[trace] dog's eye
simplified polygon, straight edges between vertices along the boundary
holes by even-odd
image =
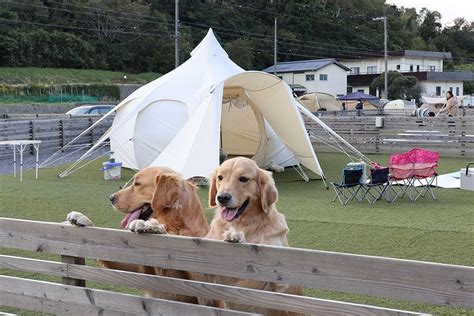
[[[217,177],[220,182],[223,178],[223,177],[224,176],[220,175]]]
[[[240,178],[239,176],[239,181],[244,183],[249,181],[250,180],[246,177],[242,176]]]

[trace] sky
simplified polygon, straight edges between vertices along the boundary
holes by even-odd
[[[424,7],[432,11],[436,11],[440,12],[442,16],[441,21],[444,27],[445,24],[451,25],[454,18],[460,17],[464,17],[467,21],[474,21],[474,0],[453,0],[449,1],[445,0],[386,0],[386,2],[390,4],[394,4],[400,7],[402,6],[410,8],[415,7],[418,13]]]

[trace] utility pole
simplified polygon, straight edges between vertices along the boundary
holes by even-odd
[[[179,33],[178,29],[179,15],[179,0],[175,0],[175,67],[176,69],[179,65]]]
[[[387,45],[388,41],[387,24],[387,17],[386,16],[382,17],[379,17],[371,19],[374,21],[384,20],[384,62],[385,66],[384,73],[384,98],[388,100],[388,52]]]
[[[275,14],[274,25],[274,75],[278,74],[277,73],[277,18]]]
[[[387,99],[388,99],[388,57],[387,44],[388,40],[387,29],[387,16],[384,16],[384,61],[385,65],[384,80],[384,98]]]
[[[274,22],[274,74],[276,77],[277,71],[277,14],[276,5],[274,5],[274,15],[275,13]],[[274,4],[274,0],[271,0],[271,4],[273,5]]]

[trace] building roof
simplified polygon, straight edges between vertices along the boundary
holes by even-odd
[[[440,59],[452,59],[452,55],[451,52],[424,51],[414,50],[400,50],[398,51],[389,51],[387,56],[398,57],[425,58]],[[384,58],[384,51],[376,51],[374,52],[362,53],[358,53],[358,56],[347,57],[347,55],[343,55],[335,57],[341,60],[354,60],[358,59],[379,58]]]
[[[293,72],[304,71],[315,71],[329,65],[334,64],[338,66],[347,71],[351,69],[332,58],[326,58],[328,59],[323,59],[303,60],[297,61],[281,62],[277,63],[277,73]],[[274,65],[263,70],[265,72],[274,73]]]

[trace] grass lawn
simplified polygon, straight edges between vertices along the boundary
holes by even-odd
[[[289,238],[290,246],[323,250],[447,263],[474,266],[474,192],[459,190],[437,190],[438,202],[424,197],[414,203],[400,199],[391,205],[381,201],[371,205],[364,203],[352,203],[346,206],[330,202],[334,195],[332,190],[326,190],[321,180],[313,180],[308,183],[301,180],[293,170],[288,170],[275,176],[280,195],[278,209],[285,214],[290,228]],[[24,173],[23,184],[11,176],[0,176],[0,216],[6,217],[58,222],[64,220],[67,213],[72,210],[80,211],[90,216],[98,226],[117,228],[121,218],[120,214],[112,210],[107,197],[123,183],[103,181],[99,161],[64,179],[55,178],[61,168],[41,170],[39,180],[33,180],[33,172]],[[457,309],[410,302],[391,300],[372,297],[307,289],[306,294],[324,298],[348,301],[407,310],[446,315],[474,315],[474,310]],[[337,154],[320,154],[321,165],[330,181],[339,181],[341,167],[347,162],[347,157]],[[468,159],[441,158],[439,173],[457,171],[467,163]],[[32,277],[56,281],[55,277],[44,277],[33,274],[0,270],[2,274]],[[87,283],[92,286],[105,289],[118,289],[110,285]],[[383,164],[387,162],[387,156],[371,156],[371,158]],[[207,189],[200,190],[203,205],[207,206]],[[55,256],[29,253],[34,257],[58,260]],[[19,251],[2,249],[1,254],[26,254]],[[209,219],[214,212],[209,209],[205,209]],[[124,171],[125,178],[133,174],[129,171]],[[130,289],[118,288],[124,292]],[[5,307],[4,311],[14,311]]]
[[[0,84],[59,84],[82,83],[124,83],[123,77],[125,73],[118,71],[111,71],[87,69],[60,69],[56,68],[10,67],[0,67]],[[151,73],[131,74],[126,73],[127,77],[126,83],[145,84],[159,77],[158,73]]]

